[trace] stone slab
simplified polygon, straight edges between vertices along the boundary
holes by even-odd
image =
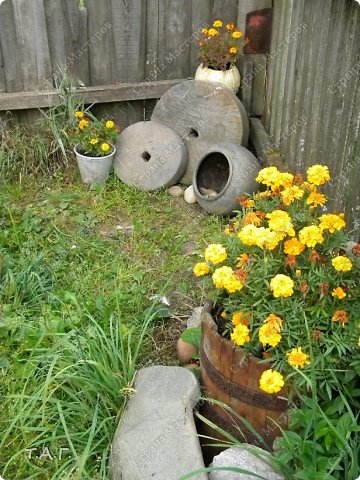
[[[201,395],[198,383],[194,375],[186,369],[180,367],[152,366],[141,370],[136,376],[135,387],[136,392],[130,400],[117,428],[114,438],[110,462],[111,480],[176,480],[187,472],[204,467],[203,459],[193,417],[193,409]],[[205,473],[197,475],[197,480],[204,480],[208,478]]]
[[[214,457],[212,465],[214,467],[237,467],[262,476],[263,477],[268,480],[285,480],[285,478],[274,471],[266,462],[259,457],[262,456],[266,459],[267,452],[259,448],[251,446],[245,446],[243,447],[232,447],[222,452],[218,455]],[[251,478],[256,478],[244,473],[237,473],[229,471],[214,471],[209,474],[209,480],[248,480]],[[249,450],[250,448],[258,454],[251,453]]]

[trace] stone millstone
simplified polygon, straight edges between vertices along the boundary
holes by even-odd
[[[116,144],[116,155],[114,161],[114,170],[118,177],[125,183],[143,190],[154,190],[173,185],[180,179],[186,169],[187,159],[187,155],[185,146],[179,135],[170,128],[156,121],[147,121],[134,124],[126,128],[120,135]]]
[[[187,185],[191,185],[194,172],[205,151],[211,144],[228,140],[246,146],[248,141],[249,131],[249,125],[247,116],[244,106],[233,92],[219,83],[203,81],[191,80],[177,85],[168,90],[157,103],[153,112],[152,119],[159,121],[176,131],[185,142],[188,154],[188,164],[181,182]]]
[[[115,480],[176,480],[186,473],[205,467],[193,416],[193,410],[200,397],[200,389],[195,376],[188,370],[180,367],[152,366],[141,370],[137,375],[135,381],[135,387],[136,393],[131,397],[118,425],[114,438],[110,460],[110,479]],[[196,476],[196,480],[206,480],[208,476],[204,473]]]

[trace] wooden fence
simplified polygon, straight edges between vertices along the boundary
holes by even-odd
[[[317,163],[330,165],[332,180],[327,189],[333,208],[346,210],[358,235],[360,224],[360,147],[359,138],[360,116],[360,4],[351,0],[274,0],[274,18],[271,54],[269,56],[266,110],[263,120],[271,138],[273,147],[282,151],[290,165],[295,169],[305,170],[309,165]]]
[[[54,86],[54,80],[65,68],[80,88],[79,92],[86,102],[107,103],[106,109],[124,126],[149,117],[156,99],[177,82],[194,75],[198,63],[196,34],[203,25],[218,17],[227,22],[238,19],[238,26],[244,31],[246,13],[273,6],[273,30],[270,54],[244,55],[240,65],[243,78],[241,96],[249,115],[261,117],[270,135],[270,148],[283,152],[289,165],[294,169],[304,170],[312,163],[328,163],[333,179],[328,191],[335,208],[347,210],[351,215],[354,227],[359,227],[360,218],[358,173],[359,169],[360,53],[360,7],[355,0],[83,0],[80,5],[79,0],[3,0],[0,6],[0,111],[42,107],[60,102],[56,92],[48,90]]]

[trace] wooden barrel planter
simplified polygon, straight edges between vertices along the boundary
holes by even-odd
[[[210,312],[210,305],[203,308],[202,319],[202,337],[200,353],[200,379],[208,397],[218,400],[228,405],[238,414],[247,420],[262,437],[270,449],[275,438],[281,433],[272,420],[286,428],[288,420],[288,402],[284,389],[277,395],[270,395],[259,389],[259,379],[263,371],[271,368],[268,363],[259,363],[259,359],[248,354],[244,360],[242,350],[234,345],[232,341],[220,336],[218,332],[218,328]],[[256,438],[244,425],[239,419],[235,418],[218,405],[207,402],[202,406],[200,411],[204,416],[240,440],[263,447]],[[242,434],[237,430],[235,423],[241,428]],[[218,434],[212,433],[214,437],[221,438]]]

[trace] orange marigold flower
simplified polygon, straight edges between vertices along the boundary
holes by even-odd
[[[229,53],[232,54],[236,54],[238,51],[239,50],[235,47],[231,47],[229,50]]]
[[[319,225],[321,229],[328,229],[331,234],[337,230],[340,230],[344,228],[346,224],[343,218],[344,215],[329,214],[325,214],[321,216],[320,215],[319,220],[320,224]]]
[[[311,192],[306,201],[307,204],[315,207],[319,206],[323,206],[326,202],[327,201],[327,197],[325,195],[314,190],[314,191]]]
[[[262,222],[262,221],[255,212],[249,212],[244,216],[243,221],[243,225],[245,226],[249,224],[255,225],[256,226],[260,226]]]
[[[247,264],[247,263],[249,259],[249,255],[247,253],[243,253],[240,257],[237,258],[238,262],[236,266],[238,267],[242,267],[243,265]]]
[[[231,22],[227,24],[226,27],[229,32],[233,30],[234,28],[234,23]]]
[[[336,311],[332,317],[332,321],[335,322],[339,321],[341,322],[344,327],[347,322],[348,324],[348,312],[347,312],[344,310],[336,310]]]
[[[238,196],[237,198],[237,202],[238,202],[240,206],[247,208],[252,208],[255,204],[254,200],[251,199],[245,196]]]
[[[79,129],[81,129],[81,131],[84,127],[88,126],[89,123],[88,120],[84,119],[80,121],[79,124]]]
[[[263,352],[263,357],[264,359],[268,359],[272,357],[272,354],[269,352]]]
[[[304,179],[302,174],[298,172],[298,173],[295,174],[293,182],[297,184],[301,184],[302,183]]]
[[[293,256],[299,255],[304,251],[305,247],[305,245],[296,238],[293,238],[286,241],[285,240],[284,247],[284,252],[288,255],[295,255]]]

